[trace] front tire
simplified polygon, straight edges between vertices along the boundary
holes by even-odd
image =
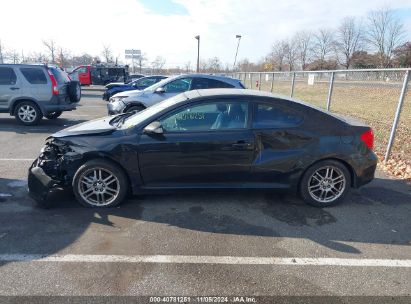
[[[30,126],[38,124],[39,120],[41,120],[43,115],[41,111],[36,104],[30,101],[23,101],[25,102],[20,102],[16,107],[14,111],[14,115],[18,122],[25,125]]]
[[[343,201],[350,189],[351,185],[351,174],[343,163],[333,160],[325,160],[317,163],[310,167],[304,174],[300,183],[300,194],[303,200],[308,204],[317,207],[328,207],[333,206]]]
[[[121,168],[109,161],[102,159],[97,159],[86,162],[78,169],[74,177],[72,185],[74,194],[79,203],[86,207],[97,208],[104,208],[117,206],[119,204],[124,200],[128,192],[128,183],[125,174]]]

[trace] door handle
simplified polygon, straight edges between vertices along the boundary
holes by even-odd
[[[10,87],[11,90],[17,90],[21,88],[15,87]]]
[[[241,141],[237,141],[236,143],[232,144],[233,147],[238,148],[247,148],[251,146],[251,143],[243,140],[239,140]]]

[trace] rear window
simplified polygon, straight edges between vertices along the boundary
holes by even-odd
[[[39,68],[20,68],[20,72],[21,71],[23,75],[30,84],[47,84],[47,79],[43,69]]]
[[[70,82],[70,80],[65,72],[60,70],[56,68],[49,68],[49,69],[52,73],[56,79],[58,83],[65,83]]]
[[[232,85],[218,80],[205,78],[194,78],[192,84],[192,90],[202,89],[221,88],[234,88],[234,86]]]
[[[269,104],[258,104],[255,108],[254,116],[252,124],[253,128],[285,128],[298,126],[303,120],[303,117],[291,110]]]
[[[16,84],[16,75],[13,70],[12,68],[6,67],[0,67],[0,85],[12,85]]]

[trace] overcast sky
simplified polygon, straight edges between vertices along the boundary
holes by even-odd
[[[242,35],[238,59],[247,58],[257,60],[268,53],[274,40],[291,36],[295,31],[337,26],[341,19],[346,16],[365,17],[369,10],[389,5],[403,21],[405,25],[407,39],[411,39],[411,0],[313,0],[309,1],[297,0],[118,0],[71,0],[67,1],[45,0],[5,0],[1,2],[0,39],[7,49],[24,50],[25,54],[35,51],[45,51],[41,39],[54,39],[58,45],[70,50],[73,54],[89,53],[95,55],[101,55],[103,44],[110,45],[115,56],[124,57],[124,49],[128,48],[141,49],[152,61],[157,55],[166,58],[167,66],[182,66],[189,61],[195,67],[197,46],[194,36],[201,35],[201,58],[219,57],[223,62],[233,63],[236,45],[236,34]]]

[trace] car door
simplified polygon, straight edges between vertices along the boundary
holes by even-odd
[[[250,172],[250,167],[254,157],[254,135],[248,127],[249,103],[241,100],[211,100],[182,107],[162,117],[159,121],[163,127],[164,133],[154,135],[142,134],[139,144],[139,161],[141,174],[145,187],[230,187],[244,183],[248,181]]]
[[[13,96],[19,92],[23,89],[19,85],[16,75],[12,67],[0,67],[0,110],[7,110],[9,106],[9,102],[13,99]]]
[[[273,187],[280,187],[289,184],[289,179],[295,174],[299,174],[298,169],[298,164],[306,155],[306,150],[315,139],[312,136],[309,131],[300,127],[304,120],[304,114],[286,103],[272,99],[270,102],[257,102],[253,104],[253,115],[251,126],[255,135],[257,156],[251,168],[251,181],[261,183],[271,183]]]
[[[41,67],[31,66],[26,67],[21,67],[19,70],[26,82],[25,87],[26,95],[33,97],[37,100],[42,102],[50,100],[51,96],[51,83],[48,76],[45,68]]]
[[[79,81],[81,85],[89,85],[91,84],[90,73],[87,67],[81,67],[77,69],[78,77]]]

